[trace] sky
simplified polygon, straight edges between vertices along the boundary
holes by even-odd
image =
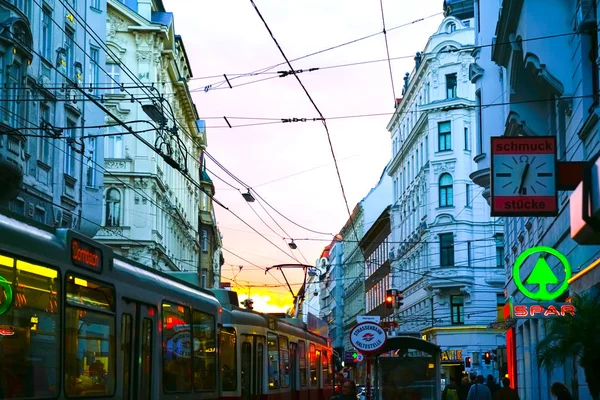
[[[265,123],[284,118],[315,118],[319,115],[294,76],[280,77],[272,72],[291,70],[286,64],[278,66],[261,75],[241,76],[285,61],[249,0],[164,0],[165,8],[174,14],[176,33],[182,36],[194,76],[189,83],[200,118],[206,120],[209,154],[238,179],[233,178],[208,158],[207,167],[215,185],[215,198],[231,211],[215,206],[219,229],[222,233],[225,262],[222,268],[222,282],[230,282],[242,300],[250,295],[257,311],[283,312],[292,305],[292,297],[283,277],[282,270],[296,293],[301,286],[303,277],[302,269],[264,269],[283,263],[300,263],[312,265],[349,218],[334,164],[326,132],[321,122]],[[394,110],[394,97],[400,98],[405,73],[413,70],[415,53],[422,50],[443,19],[442,0],[422,0],[418,2],[382,0],[390,57],[406,57],[392,62],[393,90],[387,59],[380,0],[255,0],[256,5],[289,60],[377,33],[373,37],[293,62],[294,70],[322,69],[297,74],[325,118],[352,117],[328,120],[330,136],[350,210],[376,185],[391,155],[391,138],[386,126]],[[241,195],[250,186],[262,199],[248,204]],[[334,68],[322,68],[373,60],[386,61]],[[292,251],[288,245],[293,238],[298,250]],[[233,89],[224,82],[223,73],[227,75]],[[355,116],[382,113],[389,115],[362,117]],[[297,225],[329,235],[307,231]],[[274,77],[254,84],[248,82]],[[234,127],[229,128],[224,118]]]

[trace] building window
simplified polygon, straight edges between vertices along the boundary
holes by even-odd
[[[439,235],[440,245],[440,266],[445,267],[450,266],[454,266],[454,233],[444,233]]]
[[[438,151],[448,151],[452,149],[451,136],[451,121],[442,122],[438,123],[439,147]]]
[[[50,167],[52,163],[51,158],[51,143],[52,139],[46,138],[47,133],[47,129],[44,125],[50,123],[50,108],[46,105],[40,105],[40,127],[42,128],[40,132],[40,136],[38,139],[38,160]]]
[[[50,61],[52,53],[52,18],[51,11],[44,7],[42,11],[42,41],[41,52],[43,57]]]
[[[106,148],[105,157],[119,159],[124,157],[123,144],[123,138],[121,134],[120,126],[114,125],[108,127],[108,135],[105,140],[106,144]]]
[[[456,31],[456,24],[452,23],[449,23],[447,26],[447,31],[448,33],[452,33],[452,32]]]
[[[207,285],[207,270],[205,269],[203,269],[201,275],[201,287],[205,289],[206,289]]]
[[[95,47],[90,47],[90,61],[89,84],[92,88],[92,94],[98,94],[99,74],[99,68],[100,56],[99,49]],[[94,5],[91,6],[94,7]]]
[[[505,252],[504,251],[504,245],[501,243],[497,243],[496,246],[496,267],[502,268],[504,265]]]
[[[66,61],[67,65],[66,67],[67,71],[66,73],[69,78],[74,78],[75,51],[74,38],[75,34],[73,30],[67,27],[65,31],[66,36],[65,39]]]
[[[446,207],[453,206],[453,181],[451,175],[447,173],[445,173],[440,176],[439,185],[439,207]]]
[[[46,224],[46,210],[42,208],[38,207],[36,207],[34,211],[34,220],[40,223],[45,224]]]
[[[470,184],[466,184],[466,207],[470,207],[472,206],[471,201],[472,203],[471,185]]]
[[[470,140],[469,129],[468,127],[464,127],[464,150],[469,151],[470,151],[471,147],[470,146]]]
[[[202,252],[208,252],[208,233],[207,231],[203,229],[202,232],[202,239],[201,244],[202,248]]]
[[[67,120],[67,130],[66,135],[67,139],[65,143],[65,173],[73,177],[75,176],[76,154],[73,147],[74,145],[74,140],[76,137],[76,127],[75,123],[70,120]]]
[[[463,296],[451,296],[451,321],[452,325],[464,325],[464,300]]]
[[[110,227],[116,227],[120,226],[121,197],[120,193],[116,188],[111,188],[106,192],[105,215],[105,226]]]
[[[482,116],[483,116],[481,104],[482,99],[480,90],[478,90],[475,96],[476,118],[477,144],[476,142],[477,150],[478,155],[483,153],[483,145],[482,122]]]
[[[120,89],[119,87],[121,83],[121,69],[119,64],[109,63],[107,65],[107,71],[109,78],[108,86],[112,89],[107,90],[109,94],[120,94]]]
[[[100,7],[100,0],[91,0],[91,3],[90,7],[98,10],[102,9]]]
[[[96,161],[95,157],[96,151],[96,138],[89,138],[89,145],[88,156],[86,162],[86,185],[89,187],[95,187],[96,183],[95,166]]]
[[[591,62],[592,86],[593,103],[594,105],[598,104],[598,98],[600,90],[599,78],[599,74],[598,55],[598,38],[596,30],[590,33],[591,42],[591,46],[589,54],[590,64]],[[595,3],[594,6],[590,6],[595,9]]]
[[[447,99],[452,99],[457,97],[457,75],[455,72],[454,74],[450,74],[446,75],[446,83],[447,95]]]
[[[463,20],[462,22],[465,27],[470,27],[470,20]]]

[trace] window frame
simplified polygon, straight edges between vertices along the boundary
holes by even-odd
[[[454,237],[454,233],[450,232],[450,233],[439,233],[440,255],[440,267],[454,267],[454,256],[455,250]],[[445,241],[448,237],[452,241]]]
[[[454,207],[454,195],[453,190],[454,182],[451,174],[447,173],[442,173],[439,178],[438,183],[439,183],[438,187],[439,203],[438,203],[440,208],[450,207]],[[451,183],[442,183],[442,180],[446,178],[447,176]]]
[[[279,365],[280,387],[282,389],[286,389],[290,387],[291,383],[290,353],[290,342],[288,337],[283,335],[279,335]],[[287,352],[287,362],[284,356]],[[284,347],[284,342],[286,343],[285,348]]]
[[[268,386],[269,390],[278,390],[281,386],[280,366],[279,345],[279,335],[273,332],[268,331],[266,340],[267,348],[267,362],[269,363],[267,366],[267,375],[268,381],[271,377],[271,372],[275,370],[275,375],[277,379],[275,383],[274,381],[272,387],[270,382],[268,382]],[[277,358],[277,364],[276,368],[273,368],[270,363],[270,354],[273,350]],[[269,346],[270,338],[274,338],[275,342],[274,350]]]
[[[452,149],[452,126],[451,121],[439,121],[438,124],[438,152],[451,151]],[[448,127],[448,130],[441,130],[446,127]]]
[[[464,325],[464,295],[450,295],[451,318],[451,325]],[[458,303],[453,300],[460,298],[461,301]]]
[[[114,380],[112,390],[113,392],[97,396],[102,397],[111,397],[115,395],[117,390],[117,341],[121,337],[117,338],[117,314],[116,310],[118,298],[116,288],[114,284],[81,274],[79,271],[67,270],[64,276],[63,284],[64,286],[64,305],[62,314],[65,321],[62,326],[64,330],[63,337],[63,349],[66,349],[67,342],[66,325],[66,319],[67,307],[71,307],[75,309],[83,310],[112,316],[114,345],[112,346],[113,368],[113,376]],[[88,306],[69,303],[67,296],[68,292],[67,287],[67,281],[69,277],[95,283],[95,284],[103,286],[112,290],[113,300],[112,311],[108,311],[95,309]],[[73,395],[67,393],[67,386],[65,383],[62,389],[66,398],[80,398],[85,395]],[[62,359],[63,363],[62,368],[63,373],[61,379],[64,383],[66,379],[66,354]],[[109,351],[111,350],[109,346]]]
[[[166,330],[164,326],[165,314],[165,304],[169,304],[168,308],[175,307],[179,313],[180,312],[179,307],[183,308],[184,319],[185,317],[185,312],[188,311],[189,320],[187,323],[189,330],[190,337],[192,337],[192,329],[193,319],[191,307],[182,304],[176,301],[173,301],[169,299],[162,299],[160,306],[160,318],[161,336],[160,340],[161,346],[161,354],[160,354],[162,362],[161,369],[162,393],[165,394],[193,393],[193,379],[192,381],[188,375],[189,389],[185,388],[182,390],[166,390],[165,385],[165,373],[167,362],[165,354],[167,350],[166,344],[168,340],[165,334]],[[192,375],[193,371],[192,354],[190,354],[189,363],[189,367],[190,375]],[[177,333],[170,337],[172,339]],[[184,326],[186,321],[184,320]]]
[[[307,372],[309,368],[308,368],[307,349],[306,342],[303,340],[298,340],[297,345],[297,352],[299,363],[298,372],[299,370],[299,383],[300,387],[306,387],[308,384],[308,377]],[[304,368],[302,368],[302,360],[304,360]],[[304,373],[301,372],[304,371]],[[304,382],[303,378],[304,376]]]
[[[233,336],[235,338],[235,342],[233,345],[234,358],[233,362],[235,370],[234,373],[235,380],[234,382],[235,384],[233,388],[224,389],[224,381],[221,376],[221,385],[220,392],[228,392],[235,391],[238,389],[240,382],[238,382],[237,364],[238,360],[238,351],[237,349],[238,345],[237,334],[237,330],[233,327],[222,327],[219,333],[219,354],[218,365],[221,366],[222,364],[222,354],[220,342],[223,332]]]
[[[458,80],[457,73],[451,73],[445,75],[446,89],[446,99],[453,99],[457,98],[457,92]],[[450,84],[453,83],[452,87]]]
[[[193,381],[192,384],[194,393],[199,393],[214,392],[218,390],[217,380],[218,374],[218,366],[219,364],[218,353],[219,352],[215,351],[213,360],[214,364],[213,372],[215,379],[213,380],[214,384],[213,388],[205,389],[197,389],[195,383],[194,375],[195,371],[195,360],[198,358],[195,352],[192,349],[192,377]],[[192,328],[191,333],[193,341],[196,339],[194,326],[195,316],[197,314],[203,314],[204,316],[212,318],[212,323],[213,343],[215,350],[218,348],[218,343],[217,320],[216,316],[207,312],[192,308]],[[203,357],[206,359],[207,357]]]

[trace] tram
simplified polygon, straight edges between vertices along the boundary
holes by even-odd
[[[216,399],[220,398],[314,400],[328,396],[331,378],[330,350],[326,339],[309,333],[301,323],[241,309],[235,292],[205,290],[114,254],[110,248],[71,230],[51,229],[20,218],[0,214],[0,398],[33,399],[113,399],[136,400],[173,399]],[[302,356],[298,354],[301,342],[305,346]],[[286,353],[283,343],[290,345]],[[268,342],[277,337],[276,344]]]

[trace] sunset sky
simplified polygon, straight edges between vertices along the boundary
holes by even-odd
[[[287,65],[277,66],[261,76],[236,76],[280,63],[284,60],[249,0],[223,0],[215,1],[165,0],[166,10],[174,13],[176,32],[182,36],[194,76],[189,85],[201,119],[207,120],[208,153],[237,178],[253,189],[277,211],[303,227],[330,235],[317,234],[295,225],[282,217],[260,199],[248,204],[240,194],[247,189],[208,158],[207,167],[216,187],[216,198],[240,218],[216,205],[216,213],[223,239],[225,262],[222,271],[222,282],[230,282],[242,300],[250,294],[257,310],[268,312],[285,311],[293,304],[281,272],[274,269],[267,274],[264,269],[277,264],[299,262],[313,265],[323,249],[340,230],[348,218],[325,130],[320,122],[276,123],[234,128],[239,125],[273,122],[282,118],[315,118],[318,114],[293,76],[278,78],[276,72],[290,70]],[[353,117],[328,120],[329,131],[351,211],[377,182],[391,154],[390,134],[385,130],[395,104],[387,61],[366,64],[324,69],[298,75],[325,117]],[[382,18],[379,0],[254,0],[288,58],[292,59],[382,31]],[[390,57],[406,57],[392,61],[396,97],[401,97],[404,73],[412,71],[415,53],[422,50],[442,19],[442,0],[425,0],[417,2],[383,0]],[[294,70],[386,59],[384,35],[380,35],[294,62]],[[286,269],[285,273],[295,292],[302,286],[302,272],[298,269]],[[299,248],[292,252],[286,243],[293,239]],[[361,114],[390,113],[375,117],[354,117]],[[397,29],[390,29],[422,18],[426,19]],[[227,74],[233,89],[224,82],[223,74]],[[270,77],[275,78],[251,84],[246,83]],[[224,115],[234,127],[228,128]],[[260,236],[241,220],[265,236]]]

